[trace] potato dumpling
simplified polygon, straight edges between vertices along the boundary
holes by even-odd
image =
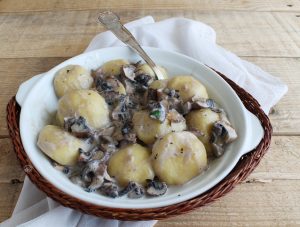
[[[51,125],[47,125],[40,131],[37,144],[40,149],[49,157],[58,163],[62,165],[75,165],[77,161],[79,154],[78,149],[80,148],[85,149],[86,145],[83,141],[73,136],[69,133],[57,126]]]
[[[120,150],[113,154],[109,161],[108,167],[108,171],[109,175],[116,178],[117,182],[123,186],[127,185],[129,181],[133,181],[143,185],[146,183],[146,179],[154,179],[154,173],[152,168],[151,163],[150,157],[151,153],[149,149],[138,144],[134,144],[126,147]]]
[[[207,157],[205,148],[201,141],[191,132],[184,131],[182,132],[178,132],[170,133],[165,136],[161,139],[156,141],[153,147],[151,157],[154,170],[155,174],[159,177],[160,180],[165,182],[170,185],[179,185],[183,184],[187,182],[202,172],[206,168],[207,164]]]
[[[152,70],[148,64],[142,64],[138,66],[136,70],[136,74],[142,74],[140,73],[146,74],[154,78],[155,78],[155,74],[153,70]],[[159,69],[163,75],[163,79],[167,79],[168,77],[168,75],[166,69],[160,66],[158,66]]]
[[[155,80],[150,84],[149,88],[154,89],[163,89],[167,87],[168,80],[166,79],[162,80]]]
[[[145,143],[148,144],[154,143],[156,139],[161,137],[167,134],[172,131],[182,131],[186,129],[186,123],[185,121],[177,123],[172,123],[167,119],[163,122],[162,123],[159,121],[150,117],[148,111],[142,110],[144,111],[135,112],[133,118],[132,122],[133,122],[134,129],[139,139]]]
[[[204,136],[199,136],[199,138],[203,143],[205,147],[208,154],[208,155],[212,155],[212,147],[210,141],[211,133],[213,125],[213,123],[219,120],[220,120],[220,118],[219,114],[209,109],[199,109],[201,110],[196,110],[189,113],[186,117],[188,128],[192,129],[196,129],[202,132]]]
[[[58,97],[62,97],[65,93],[72,90],[81,89],[90,89],[93,83],[93,79],[89,71],[86,70],[86,69],[79,65],[68,65],[57,72],[54,79],[54,87],[56,94]]]
[[[107,62],[101,66],[102,72],[106,75],[110,75],[115,76],[120,75],[122,66],[125,65],[129,64],[130,63],[126,60],[120,59],[116,59],[118,60],[112,60]]]
[[[168,83],[167,87],[173,89],[178,90],[181,98],[182,98],[184,102],[188,101],[192,99],[192,97],[199,98],[208,98],[208,95],[205,86],[200,82],[198,80],[191,76],[187,75],[183,75],[181,76],[176,76],[170,79]]]
[[[81,116],[85,118],[90,126],[97,129],[101,128],[105,126],[109,123],[109,111],[108,106],[103,97],[96,92],[92,90],[74,90],[66,94],[59,100],[57,114],[57,119],[61,126],[62,126],[64,122],[64,118],[67,117]]]

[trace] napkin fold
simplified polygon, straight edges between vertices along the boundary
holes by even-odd
[[[287,86],[277,78],[272,76],[257,66],[251,63],[241,59],[234,54],[224,49],[216,44],[216,32],[209,26],[200,22],[183,18],[172,18],[158,22],[155,22],[151,15],[126,24],[126,26],[134,35],[140,44],[144,46],[149,46],[179,52],[194,58],[207,65],[219,71],[245,89],[257,99],[265,113],[268,113],[271,107],[276,104],[287,91]],[[157,221],[143,221],[131,222],[106,219],[84,214],[66,207],[60,205],[48,197],[34,186],[26,176],[24,184],[14,211],[11,218],[1,223],[0,227],[15,226],[29,227],[42,226],[51,226],[62,227],[66,226],[70,227],[81,226],[79,227],[90,226],[115,227],[120,226],[125,227],[129,226],[138,227],[149,227],[154,225]],[[106,47],[125,45],[110,32],[109,31],[98,34],[92,41],[84,52]],[[24,93],[21,90],[18,95],[26,98]]]

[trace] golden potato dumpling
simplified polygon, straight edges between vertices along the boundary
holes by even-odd
[[[146,183],[146,179],[154,179],[154,173],[152,168],[151,163],[150,157],[151,153],[149,149],[138,144],[134,144],[126,147],[120,150],[113,154],[109,161],[108,167],[108,171],[109,175],[116,178],[117,182],[123,186],[127,185],[129,181],[133,181],[143,185]]]
[[[49,157],[58,163],[62,165],[75,165],[77,161],[79,154],[78,149],[80,148],[85,149],[86,145],[83,141],[73,136],[69,133],[57,126],[51,125],[47,125],[40,131],[37,144],[40,149]]]
[[[168,80],[166,79],[162,80],[155,80],[150,84],[149,88],[158,90],[159,89],[163,89],[167,87]]]
[[[201,109],[199,110],[191,111],[186,117],[188,128],[192,129],[196,129],[202,132],[204,136],[199,136],[199,138],[203,143],[205,146],[208,155],[212,155],[212,149],[210,141],[211,134],[213,123],[219,120],[220,120],[220,118],[219,114],[209,109]]]
[[[208,95],[205,86],[199,81],[193,77],[188,75],[183,75],[181,76],[177,76],[170,79],[167,86],[168,88],[178,90],[181,98],[182,98],[184,102],[188,101],[192,99],[192,97],[199,98],[208,98]]]
[[[59,100],[57,114],[57,119],[61,126],[63,125],[65,116],[66,117],[81,116],[85,118],[90,126],[97,129],[101,128],[105,126],[109,123],[109,111],[108,106],[103,97],[96,92],[92,90],[74,90],[66,94]]]
[[[136,74],[146,74],[154,78],[155,78],[155,74],[153,70],[152,70],[148,64],[142,64],[138,66],[136,70]],[[158,66],[158,67],[162,74],[163,75],[163,79],[167,79],[168,77],[168,75],[166,69],[160,66]]]
[[[167,119],[163,122],[162,123],[159,121],[150,117],[148,111],[142,110],[144,111],[135,112],[133,118],[133,123],[134,129],[139,139],[145,143],[148,144],[154,143],[156,139],[161,137],[167,134],[172,131],[182,131],[186,129],[186,123],[185,121],[177,123],[172,123]]]
[[[207,164],[207,157],[205,148],[201,141],[193,134],[190,132],[185,131],[183,132],[178,132],[170,133],[165,136],[161,139],[156,141],[153,147],[151,157],[155,174],[159,177],[160,180],[165,182],[170,185],[179,185],[183,184],[187,182],[202,172],[206,168]]]
[[[57,72],[54,79],[54,87],[56,94],[58,97],[62,97],[65,93],[72,90],[81,89],[90,89],[93,83],[93,79],[89,71],[88,71],[83,67],[79,65],[68,65]]]
[[[102,71],[105,75],[109,75],[116,76],[120,75],[122,66],[125,65],[129,64],[130,63],[126,60],[120,59],[116,59],[118,60],[112,60],[107,62],[101,66]]]

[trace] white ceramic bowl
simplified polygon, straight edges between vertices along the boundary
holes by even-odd
[[[237,131],[238,135],[238,139],[227,147],[225,154],[220,158],[214,161],[206,172],[196,177],[186,184],[181,186],[170,187],[168,191],[164,196],[153,198],[144,198],[135,200],[124,197],[114,199],[103,196],[96,193],[88,193],[78,186],[74,184],[61,172],[53,168],[49,161],[36,145],[38,134],[42,127],[50,122],[50,120],[57,108],[57,98],[54,91],[53,84],[53,79],[56,72],[61,68],[67,65],[74,64],[78,64],[90,69],[96,69],[104,63],[110,60],[123,58],[133,62],[140,60],[139,56],[126,47],[115,47],[97,50],[74,57],[58,65],[39,78],[35,78],[25,83],[21,86],[17,96],[18,101],[22,107],[20,119],[20,129],[22,141],[26,152],[28,156],[40,174],[59,189],[72,196],[94,204],[108,207],[121,208],[152,208],[165,206],[181,202],[192,198],[206,191],[211,188],[223,179],[234,167],[241,156],[254,148],[260,141],[263,136],[263,130],[257,118],[252,114],[246,110],[239,98],[230,86],[218,75],[210,69],[196,60],[180,54],[154,48],[145,48],[146,52],[154,59],[156,63],[165,67],[168,71],[170,75],[187,74],[192,75],[203,83],[206,87],[210,97],[222,106],[228,114],[230,120]]]

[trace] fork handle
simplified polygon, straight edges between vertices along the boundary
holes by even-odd
[[[124,26],[120,21],[120,19],[117,15],[110,11],[105,11],[107,12],[100,13],[98,19],[106,28],[114,33],[116,37],[126,44],[139,54],[145,61],[153,70],[155,73],[157,77],[157,79],[164,79],[162,74],[156,65],[143,49],[141,47],[137,41],[131,33]]]

